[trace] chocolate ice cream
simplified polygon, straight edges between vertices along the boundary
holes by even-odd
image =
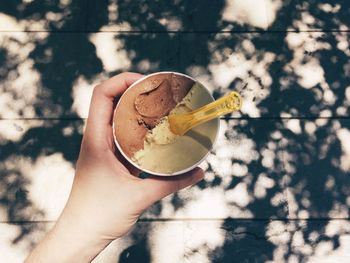
[[[151,76],[144,80],[138,83],[132,88],[125,92],[115,112],[114,119],[114,133],[116,138],[124,152],[128,157],[132,158],[134,154],[144,148],[144,141],[148,131],[155,127],[163,117],[167,116],[186,95],[194,84],[191,79],[171,73],[164,73]]]

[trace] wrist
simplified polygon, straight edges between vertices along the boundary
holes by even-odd
[[[60,219],[53,228],[33,251],[26,261],[26,263],[37,262],[35,263],[48,262],[52,263],[59,262],[61,263],[66,262],[90,262],[113,240],[105,240],[94,238],[89,235],[88,230],[84,231],[79,227],[65,218],[60,218]]]

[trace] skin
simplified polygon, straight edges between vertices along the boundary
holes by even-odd
[[[123,236],[130,231],[142,212],[154,203],[168,195],[198,182],[203,178],[203,170],[197,168],[185,174],[173,177],[160,177],[152,176],[143,180],[137,177],[140,171],[128,164],[115,149],[112,132],[112,117],[115,99],[121,95],[132,83],[143,76],[135,73],[122,73],[102,83],[94,89],[86,128],[83,138],[73,184],[69,198],[65,207],[54,227],[34,249],[25,261],[38,263],[43,262],[90,262],[112,241]]]

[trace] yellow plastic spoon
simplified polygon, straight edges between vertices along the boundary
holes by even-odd
[[[179,135],[183,135],[189,130],[198,125],[218,117],[227,114],[231,112],[240,110],[242,105],[242,101],[241,96],[236,92],[234,91],[229,94],[217,100],[206,105],[191,112],[187,113],[169,115],[168,119],[169,123],[170,129],[174,134]]]

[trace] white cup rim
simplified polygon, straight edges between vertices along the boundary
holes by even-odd
[[[142,81],[152,76],[162,74],[173,74],[185,77],[190,79],[196,83],[198,83],[205,88],[213,102],[215,100],[211,93],[209,89],[200,82],[192,77],[182,73],[170,71],[162,71],[160,72],[156,72],[145,76],[136,81],[128,87],[128,88],[122,95],[119,99],[117,104],[115,107],[113,115],[112,126],[114,142],[117,147],[119,151],[127,161],[135,167],[142,171],[153,175],[160,176],[174,176],[182,174],[192,170],[204,161],[207,157],[213,148],[217,141],[220,130],[220,119],[216,118],[217,125],[216,134],[211,147],[203,157],[198,161],[194,164],[187,168],[177,171],[173,173],[164,173],[156,172],[143,168],[140,166],[125,154],[117,139],[116,140],[115,129],[114,119],[115,117],[116,111],[123,97],[131,88],[135,86]]]

